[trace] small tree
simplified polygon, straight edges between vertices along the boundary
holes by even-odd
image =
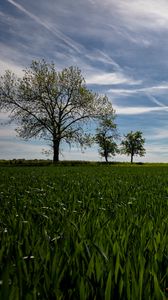
[[[108,158],[115,155],[118,151],[118,147],[115,141],[114,141],[117,137],[118,136],[116,128],[116,124],[114,122],[115,116],[115,112],[113,111],[111,115],[107,115],[103,116],[99,119],[99,125],[96,130],[97,134],[96,132],[95,140],[96,142],[99,146],[99,152],[102,157],[104,157],[106,162],[108,162]]]
[[[89,135],[85,131],[85,125],[89,120],[93,120],[102,115],[113,112],[112,105],[107,97],[98,96],[87,89],[85,82],[80,70],[76,67],[72,67],[66,68],[59,72],[56,71],[54,64],[49,64],[43,61],[33,61],[30,67],[24,71],[24,75],[21,79],[17,77],[8,70],[0,79],[0,109],[11,113],[10,118],[19,124],[17,131],[20,137],[27,139],[35,137],[44,139],[51,143],[53,151],[53,162],[59,161],[60,145],[62,141],[69,143],[78,143],[83,146],[89,141]]]
[[[132,131],[125,135],[124,138],[121,143],[122,148],[121,149],[121,153],[129,155],[131,155],[131,163],[133,163],[133,158],[135,155],[144,156],[146,152],[144,147],[145,140],[142,136],[142,132],[140,131],[132,132]]]

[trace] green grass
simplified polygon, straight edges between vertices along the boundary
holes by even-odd
[[[16,166],[0,167],[0,299],[122,299],[148,299],[168,299],[166,292],[168,285],[168,165],[143,165],[130,167],[126,165],[98,165],[82,166],[52,166],[35,167]]]

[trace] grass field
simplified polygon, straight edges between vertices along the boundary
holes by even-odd
[[[81,166],[45,166],[41,167],[31,166],[0,167],[0,299],[82,299],[116,299],[148,300],[153,299],[168,299],[168,165],[141,165],[137,166],[111,165],[107,166],[103,165],[83,165]]]

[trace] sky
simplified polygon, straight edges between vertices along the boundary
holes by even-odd
[[[138,0],[134,1],[126,0],[35,0],[0,0],[0,74],[4,74],[6,69],[10,69],[19,76],[23,76],[23,70],[30,65],[32,60],[44,59],[48,62],[54,62],[58,71],[71,65],[80,67],[88,88],[101,94],[106,94],[112,103],[116,113],[116,122],[121,137],[131,131],[141,130],[145,139],[146,157],[137,157],[134,161],[151,162],[168,162],[168,13],[168,0]],[[32,140],[27,142],[16,137],[15,124],[5,125],[8,116],[0,111],[0,159],[27,158],[46,158],[42,151],[49,149],[43,140]],[[61,151],[61,159],[101,160],[96,145],[82,152],[75,144],[71,147],[63,145]],[[113,160],[126,161],[130,159],[125,156],[117,155]]]

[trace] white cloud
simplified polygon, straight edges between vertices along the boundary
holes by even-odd
[[[145,147],[146,151],[146,153],[154,155],[158,154],[158,153],[167,155],[168,156],[167,146],[163,146],[162,144],[154,144],[152,145],[148,145]]]
[[[8,116],[9,114],[8,113],[4,113],[0,112],[0,123],[8,120]]]
[[[168,106],[162,107],[151,107],[141,106],[131,107],[119,106],[114,104],[113,106],[116,111],[116,114],[125,115],[135,115],[147,113],[161,111],[168,111]]]
[[[136,84],[140,84],[141,82],[142,81],[137,81],[121,73],[113,72],[115,73],[104,73],[94,74],[86,78],[86,82],[89,84],[97,84],[106,85],[127,84],[131,85]]]
[[[167,13],[168,9],[168,2],[165,0],[155,1],[157,0],[147,0],[149,1],[141,0],[132,1],[124,0],[120,0],[115,3],[113,1],[112,5],[115,5],[119,14],[122,16],[123,22],[125,19],[125,22],[126,26],[133,30],[137,28],[153,28],[157,30],[161,28],[167,28],[168,22],[168,17]],[[109,4],[110,6],[110,1]]]
[[[23,68],[17,64],[13,62],[10,60],[1,60],[0,58],[0,64],[1,68],[0,70],[0,74],[4,74],[4,73],[6,70],[10,70],[20,77],[24,76],[23,75]]]
[[[99,161],[101,159],[99,155],[98,156],[98,151],[94,151],[92,148],[92,150],[88,150],[88,149],[83,152],[82,152],[79,150],[73,150],[73,149],[68,152],[69,151],[63,151],[63,155],[59,158],[61,158],[61,160],[78,160],[89,161],[87,160],[95,161]]]
[[[0,159],[11,159],[18,158],[32,159],[39,158],[45,158],[43,154],[42,156],[42,149],[48,150],[49,148],[46,147],[46,146],[30,144],[31,143],[23,143],[16,140],[15,141],[5,140],[6,141],[2,140],[0,144],[1,151],[0,154]]]
[[[11,128],[7,127],[9,128],[0,128],[0,139],[6,137],[6,138],[13,137],[17,134],[16,133],[14,129],[15,128]]]
[[[117,96],[127,96],[135,94],[142,93],[146,94],[146,96],[150,97],[151,101],[153,96],[152,94],[159,95],[164,94],[168,92],[168,83],[164,82],[154,86],[143,87],[139,88],[133,88],[129,89],[127,88],[129,87],[120,89],[122,88],[116,89],[118,88],[112,89],[114,88],[109,89],[107,92]],[[135,85],[136,83],[136,82],[140,84],[143,82],[141,81],[135,81]]]
[[[163,92],[168,90],[168,83],[163,83],[156,86],[153,86],[141,89],[141,91],[148,92],[158,93],[163,91]]]

